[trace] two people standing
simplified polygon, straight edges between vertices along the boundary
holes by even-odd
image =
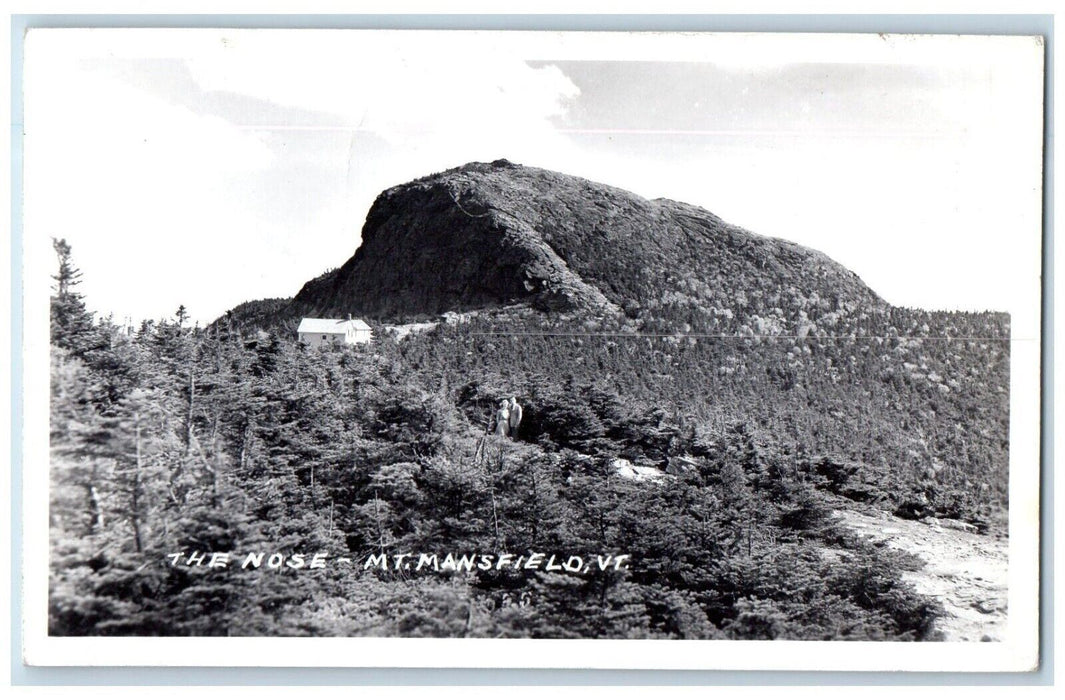
[[[495,434],[502,436],[516,437],[522,418],[522,408],[514,396],[510,398],[502,400],[495,414]]]

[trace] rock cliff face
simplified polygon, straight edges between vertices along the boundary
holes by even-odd
[[[378,197],[367,217],[358,251],[341,267],[305,284],[285,312],[291,315],[343,316],[350,313],[380,320],[524,304],[543,311],[586,311],[599,314],[623,314],[632,318],[706,316],[733,311],[742,315],[776,316],[798,323],[797,312],[813,303],[824,312],[884,305],[882,301],[853,274],[821,253],[781,240],[759,236],[729,224],[704,209],[668,200],[646,200],[626,191],[559,173],[498,161],[473,163],[388,189]]]

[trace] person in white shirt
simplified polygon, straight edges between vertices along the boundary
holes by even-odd
[[[503,399],[496,413],[495,420],[496,418],[495,435],[507,436],[509,431],[510,417],[509,402],[505,399]]]
[[[516,438],[523,414],[523,409],[518,403],[515,397],[511,397],[509,401],[509,418],[508,422],[509,428],[508,434],[512,437]]]

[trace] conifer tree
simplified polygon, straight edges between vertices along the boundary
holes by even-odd
[[[73,262],[71,246],[63,239],[53,239],[53,245],[58,261],[58,272],[52,277],[55,282],[51,299],[51,340],[53,344],[71,351],[75,356],[82,357],[95,346],[92,314],[87,311],[82,296],[75,288],[80,284],[82,275]]]

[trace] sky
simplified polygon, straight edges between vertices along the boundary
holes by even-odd
[[[1030,38],[813,35],[392,32],[313,30],[34,30],[27,39],[24,77],[24,237],[28,246],[66,237],[83,274],[82,291],[90,308],[119,320],[170,317],[181,304],[202,324],[246,300],[294,295],[305,281],[341,264],[356,251],[365,215],[380,190],[469,161],[509,160],[590,178],[649,196],[695,203],[748,230],[817,248],[852,270],[890,303],[934,309],[1011,310],[1037,282],[1041,215],[1042,45]]]

